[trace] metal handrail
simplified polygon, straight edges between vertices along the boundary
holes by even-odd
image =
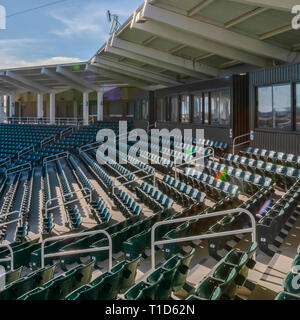
[[[155,223],[151,231],[151,262],[152,270],[155,271],[155,245],[159,245],[175,243],[205,239],[221,237],[232,235],[242,234],[247,233],[252,233],[252,241],[256,243],[256,222],[254,216],[247,210],[242,208],[235,209],[206,214],[201,214],[201,215],[182,218],[172,220],[162,221]],[[173,224],[181,222],[193,221],[196,222],[202,219],[232,214],[233,213],[245,213],[250,217],[251,221],[251,228],[241,229],[236,230],[217,233],[207,234],[195,236],[178,238],[174,239],[168,240],[155,241],[155,231],[159,226],[164,225]]]
[[[70,154],[69,152],[64,152],[50,156],[47,157],[43,159],[43,166],[44,166],[49,163],[57,160],[65,158],[69,158]]]
[[[41,245],[41,267],[44,268],[45,266],[45,258],[49,258],[67,256],[75,254],[87,253],[108,250],[109,252],[109,272],[112,268],[112,241],[111,237],[107,231],[103,230],[98,230],[96,231],[86,232],[75,234],[63,236],[52,237],[44,240]],[[45,243],[59,240],[63,240],[73,238],[83,237],[84,236],[94,235],[97,234],[104,234],[108,239],[109,245],[104,247],[100,247],[82,250],[73,250],[65,252],[54,253],[50,254],[45,254],[44,250],[45,246]]]
[[[56,136],[54,135],[51,136],[47,138],[46,138],[40,142],[40,146],[41,148],[47,143],[51,143],[49,142],[55,141]]]
[[[10,168],[5,171],[5,175],[7,176],[13,174],[23,171],[31,170],[32,168],[32,164],[28,162],[28,163],[23,164],[12,168]]]
[[[7,225],[11,224],[15,222],[19,222],[21,219],[21,223],[23,219],[21,212],[22,211],[14,211],[9,213],[8,213],[0,216],[0,219],[5,218],[12,215],[12,214],[19,213],[19,217],[16,219],[6,222],[0,224],[0,228]]]
[[[92,202],[92,191],[88,188],[84,188],[80,189],[70,193],[47,200],[45,204],[45,213],[47,214],[49,210],[53,210],[58,208],[63,207],[67,205],[72,203],[77,202],[80,200],[90,198],[90,202]],[[63,204],[55,206],[55,207],[48,208],[48,205],[52,203],[52,201],[54,201],[60,199],[65,199],[66,196],[77,194],[79,192],[84,192],[82,191],[87,191],[88,194],[76,199],[65,202]]]
[[[0,263],[3,262],[9,262],[10,260],[11,265],[10,270],[13,271],[14,271],[14,256],[12,248],[9,244],[0,244],[0,248],[7,248],[9,250],[11,258],[10,256],[10,258],[6,258],[0,259]]]
[[[201,156],[201,157],[194,159],[192,159],[184,163],[177,166],[176,163],[177,159],[181,159],[183,157],[179,157],[174,160],[174,167],[175,175],[175,179],[177,179],[177,168],[184,166],[199,160],[204,159],[209,156],[213,155],[213,161],[215,158],[215,152],[213,148],[211,147],[209,147],[204,149],[204,153],[207,150],[211,150],[212,152],[206,155]]]
[[[249,131],[251,132],[235,137],[233,140],[233,154],[235,154],[236,147],[238,147],[249,143],[254,140],[254,133],[253,131]],[[236,141],[241,138],[248,137],[246,136],[250,136],[250,140],[248,140],[239,144],[236,144]]]
[[[6,158],[0,161],[0,166],[3,166],[7,164],[11,164],[11,158],[9,157]]]

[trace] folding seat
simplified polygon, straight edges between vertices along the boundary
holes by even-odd
[[[172,288],[174,292],[178,291],[182,288],[183,288],[186,283],[186,280],[189,269],[189,266],[195,254],[195,248],[193,248],[188,254],[183,257],[179,257],[180,261],[180,263],[174,275],[173,284],[173,288]]]
[[[200,297],[201,298],[207,300],[219,300],[221,297],[222,293],[221,289],[219,285],[220,283],[216,280],[212,278],[208,277],[209,278],[205,278],[197,287],[195,291],[195,295]]]
[[[289,272],[286,276],[283,281],[283,287],[286,292],[296,295],[300,297],[300,293],[299,280],[299,272],[297,273]],[[294,284],[296,283],[297,285]]]
[[[155,296],[159,283],[160,282],[162,278],[156,283],[150,284],[144,282],[140,282],[135,285],[131,288],[125,293],[125,299],[128,300],[155,300]]]
[[[21,265],[21,267],[13,271],[11,271],[5,274],[5,285],[8,285],[20,279],[23,267]]]
[[[295,295],[284,291],[278,293],[274,300],[299,300],[300,302],[300,297],[299,295]]]

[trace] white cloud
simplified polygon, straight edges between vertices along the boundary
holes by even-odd
[[[100,41],[105,41],[108,35],[107,31],[109,28],[109,23],[106,19],[107,4],[101,3],[97,3],[93,4],[89,4],[84,7],[79,11],[73,12],[71,14],[70,9],[68,11],[60,13],[53,13],[50,15],[64,26],[61,28],[52,29],[50,33],[63,37],[69,38],[76,37],[87,37],[91,39],[96,39]],[[118,14],[119,18],[124,21],[126,19],[132,14],[132,10],[128,8],[120,8],[120,3],[109,3],[112,12]]]
[[[54,57],[35,59],[24,59],[22,52],[29,49],[34,51],[36,45],[40,45],[40,41],[33,39],[10,39],[8,40],[0,40],[0,69],[8,68],[23,67],[35,66],[44,65],[58,64],[71,63],[76,63],[80,62],[80,59],[73,57]]]

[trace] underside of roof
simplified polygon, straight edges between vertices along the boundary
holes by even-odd
[[[237,72],[241,72],[283,64],[296,63],[300,62],[300,53],[299,30],[293,30],[291,22],[293,17],[291,10],[295,4],[294,0],[148,0],[142,5],[99,50],[89,62],[75,64],[4,70],[0,71],[0,93],[8,94],[24,91],[49,92],[54,91],[58,92],[73,88],[83,92],[100,90],[100,88],[111,88],[115,86],[129,86],[149,90],[174,86],[189,82],[229,76]]]

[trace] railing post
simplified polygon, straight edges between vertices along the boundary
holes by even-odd
[[[256,242],[256,222],[254,216],[247,210],[243,208],[239,208],[235,209],[205,214],[206,215],[201,214],[201,215],[182,218],[177,218],[179,219],[161,221],[154,224],[151,231],[151,263],[152,271],[154,271],[156,266],[155,261],[155,245],[160,245],[172,243],[191,241],[205,239],[221,237],[246,233],[252,233],[252,242]],[[174,224],[179,222],[183,222],[192,221],[196,222],[200,220],[212,217],[223,216],[228,215],[235,213],[242,213],[246,214],[250,217],[251,223],[251,228],[222,232],[195,236],[180,238],[168,240],[155,241],[155,232],[156,228],[162,225]]]

